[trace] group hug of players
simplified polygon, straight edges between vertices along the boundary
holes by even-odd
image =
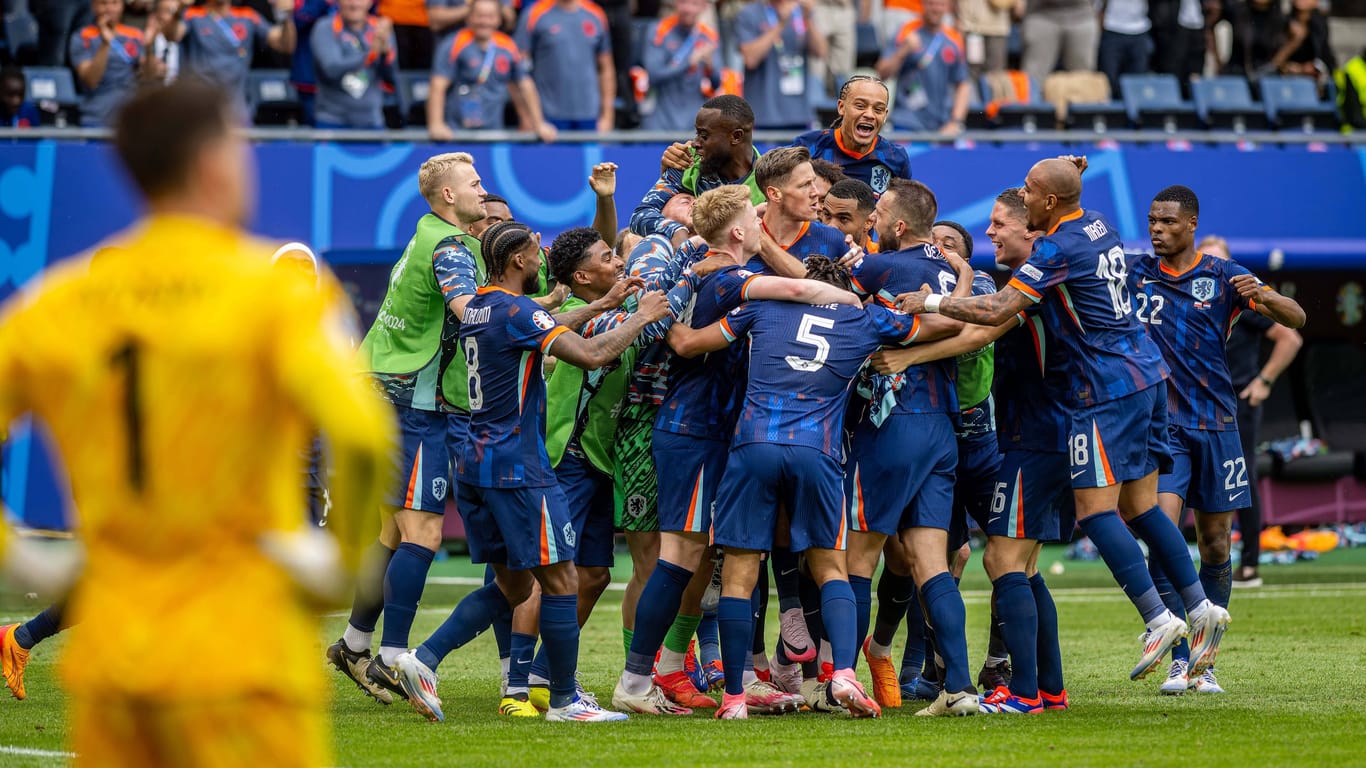
[[[1244,310],[1298,328],[1305,313],[1238,265],[1194,251],[1199,201],[1185,186],[1158,193],[1147,218],[1155,256],[1130,257],[1103,215],[1080,207],[1082,158],[1044,159],[996,199],[987,233],[1011,279],[1002,289],[967,265],[971,236],[940,222],[932,189],[909,177],[905,150],[876,136],[886,115],[886,87],[859,77],[841,92],[839,125],[760,156],[750,141],[754,115],[739,97],[716,97],[698,112],[696,138],[665,153],[663,174],[614,245],[588,227],[563,233],[545,250],[536,232],[492,214],[470,155],[438,155],[422,166],[418,183],[432,207],[392,271],[386,298],[361,350],[402,425],[401,483],[363,576],[345,634],[326,651],[330,662],[381,703],[403,698],[429,719],[444,720],[435,670],[448,654],[492,626],[503,661],[503,715],[594,722],[713,709],[722,720],[808,709],[875,717],[907,693],[932,700],[916,714],[1033,713],[1068,708],[1055,607],[1036,562],[1042,543],[1069,539],[1075,523],[1091,539],[1147,627],[1132,678],[1146,677],[1173,651],[1164,692],[1221,691],[1212,668],[1230,613],[1229,517],[1249,500],[1223,341]],[[635,568],[622,605],[626,664],[606,709],[576,682],[579,631],[607,583],[615,532],[624,531]],[[449,494],[460,511],[474,562],[490,564],[488,583],[465,597],[433,635],[410,650],[409,634]],[[970,521],[988,534],[982,561],[993,583],[992,648],[976,689],[969,673],[964,606],[955,577]],[[781,603],[780,642],[770,661],[762,631],[771,569]],[[1204,557],[1198,573],[1175,521],[1186,506],[1196,510]],[[890,642],[911,608],[913,633],[900,672],[892,661]],[[839,166],[847,180],[821,182],[812,155]],[[861,649],[873,680],[871,696],[854,674]],[[885,556],[875,621],[871,581]],[[374,630],[383,614],[380,654],[371,656]],[[594,190],[610,201],[612,185],[595,178]]]

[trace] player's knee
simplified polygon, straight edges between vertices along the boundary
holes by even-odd
[[[597,598],[605,591],[611,580],[611,574],[609,569],[605,567],[584,567],[578,569],[579,594],[588,597]]]
[[[575,595],[578,591],[578,576],[577,569],[569,562],[562,562],[537,569],[536,578],[544,595]]]

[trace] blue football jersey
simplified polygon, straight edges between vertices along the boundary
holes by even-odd
[[[469,432],[458,468],[459,481],[485,488],[545,487],[557,484],[545,446],[546,414],[546,388],[542,365],[543,357],[556,338],[569,329],[558,325],[553,317],[532,300],[496,287],[481,287],[465,308],[459,339],[467,364],[470,416]]]
[[[867,254],[853,266],[852,274],[855,291],[863,295],[875,297],[879,303],[893,308],[896,295],[917,290],[926,283],[947,295],[957,283],[957,274],[930,244],[922,244],[895,252]],[[910,367],[902,374],[891,376],[874,375],[870,384],[874,409],[878,408],[885,392],[895,391],[895,402],[890,413],[958,413],[956,387],[957,368],[955,360],[948,359]]]
[[[1217,431],[1236,430],[1237,399],[1228,368],[1225,345],[1232,328],[1244,309],[1252,309],[1253,303],[1241,297],[1231,283],[1232,276],[1250,273],[1238,264],[1200,253],[1195,263],[1182,273],[1173,272],[1155,256],[1142,256],[1135,261],[1131,276],[1137,319],[1145,325],[1172,372],[1168,384],[1168,414],[1171,425]]]
[[[823,159],[838,165],[849,178],[857,179],[867,184],[879,195],[885,191],[892,178],[912,178],[909,156],[903,146],[879,136],[870,150],[862,154],[856,154],[844,147],[838,129],[827,128],[808,132],[800,135],[794,141],[794,145],[806,147],[814,159]]]
[[[842,461],[843,421],[852,381],[870,354],[883,345],[902,345],[913,340],[916,323],[912,317],[875,305],[865,309],[842,305],[809,305],[775,301],[754,301],[735,309],[720,322],[722,330],[728,340],[747,338],[750,344],[748,381],[734,437],[734,447],[749,443],[770,443],[813,447]]]
[[[1008,285],[1026,294],[1033,302],[1060,301],[1062,313],[1044,313],[1052,341],[1060,346],[1069,365],[1060,390],[1069,404],[1086,406],[1110,401],[1147,389],[1169,376],[1160,352],[1134,316],[1127,278],[1127,261],[1118,234],[1099,213],[1081,210],[1064,218],[1047,236],[1036,240],[1030,258],[1013,275]]]
[[[844,233],[837,229],[813,220],[804,224],[796,238],[789,244],[778,244],[792,256],[804,262],[807,257],[815,255],[825,256],[833,261],[839,261],[848,250]]]
[[[735,422],[736,402],[735,357],[729,349],[692,358],[674,357],[669,361],[668,392],[660,408],[654,428],[667,432],[701,438],[720,440],[728,439]],[[747,287],[755,275],[738,266],[729,266],[700,278],[688,270],[684,278],[695,282],[691,308],[680,319],[694,328],[703,328],[719,320],[745,300]]]
[[[1055,385],[1066,373],[1056,345],[1050,345],[1045,314],[1048,306],[1040,304],[1029,307],[1018,316],[1021,325],[1005,333],[994,345],[994,396],[997,418],[998,442],[1001,450],[1065,451],[1069,430],[1069,415],[1060,402]]]

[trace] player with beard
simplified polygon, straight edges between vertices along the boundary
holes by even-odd
[[[883,141],[879,135],[888,117],[889,91],[881,79],[868,75],[855,75],[842,84],[837,103],[838,117],[829,128],[804,133],[797,137],[793,144],[808,148],[813,158],[830,161],[842,168],[846,176],[866,183],[879,195],[884,192],[892,178],[911,178],[909,155],[901,145],[889,140]]]

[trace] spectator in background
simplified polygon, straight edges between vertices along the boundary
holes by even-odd
[[[434,36],[429,24],[426,0],[377,0],[376,14],[392,21],[397,47],[397,62],[399,69],[406,71],[427,71],[433,66]]]
[[[631,5],[635,0],[598,0],[606,16],[613,64],[613,72],[616,79],[614,93],[623,96],[619,104],[614,106],[614,125],[623,129],[635,129],[640,127],[641,119],[636,102],[632,96],[633,92],[630,76],[630,68],[641,60],[634,50],[634,37]]]
[[[297,38],[297,43],[292,56],[290,78],[297,90],[304,124],[311,126],[316,123],[315,110],[316,95],[318,89],[311,40],[311,36],[315,23],[337,10],[337,0],[298,0],[293,15]]]
[[[253,9],[232,6],[231,0],[207,0],[206,4],[185,9],[183,18],[175,18],[162,30],[168,40],[181,43],[182,73],[218,83],[237,98],[239,111],[246,115],[246,83],[253,52],[261,43],[280,53],[292,53],[297,42],[296,31],[293,21],[294,0],[272,0],[275,11],[274,24],[269,24]]]
[[[438,49],[442,47],[448,35],[465,25],[472,5],[464,0],[425,0],[429,27],[435,43],[433,58],[434,66],[440,53]],[[500,20],[502,11],[500,2]]]
[[[41,114],[35,105],[26,98],[26,79],[22,70],[15,66],[7,66],[0,70],[0,127],[17,128],[26,128],[40,125]]]
[[[1237,587],[1261,587],[1258,569],[1262,523],[1260,492],[1256,467],[1257,448],[1264,404],[1277,377],[1290,366],[1303,343],[1301,335],[1296,330],[1283,326],[1256,312],[1244,311],[1232,328],[1226,346],[1228,366],[1234,391],[1239,392],[1237,424],[1245,462],[1250,493],[1250,506],[1237,512],[1242,544],[1240,564],[1233,574],[1233,585]],[[1226,241],[1219,237],[1207,236],[1197,246],[1197,251],[1227,260],[1231,258]],[[1262,339],[1273,342],[1272,350],[1265,363],[1261,361]]]
[[[1041,88],[1044,80],[1057,66],[1061,58],[1062,69],[1069,71],[1095,71],[1098,50],[1099,24],[1090,0],[1029,0],[1021,24],[1022,68],[1028,75],[1033,86]]]
[[[80,120],[83,126],[105,126],[115,111],[134,91],[144,54],[143,39],[141,30],[121,24],[124,8],[123,0],[92,0],[91,7],[96,22],[72,34],[69,43],[69,57],[82,91]]]
[[[924,0],[922,17],[905,25],[877,63],[877,74],[884,79],[896,78],[896,94],[891,117],[892,124],[897,130],[928,131],[952,134],[962,132],[970,98],[970,86],[962,36],[944,23],[949,0]]]
[[[144,42],[150,37],[149,55],[159,61],[164,71],[162,82],[168,84],[175,80],[180,71],[180,44],[167,39],[164,30],[180,10],[180,0],[158,0],[153,6],[144,35]]]
[[[534,132],[544,141],[553,141],[557,130],[543,118],[537,89],[529,74],[524,60],[512,39],[497,30],[501,19],[500,3],[496,0],[472,0],[469,4],[468,27],[449,37],[439,46],[434,62],[426,108],[428,132],[435,141],[451,141],[457,129],[504,129],[505,107],[510,97],[518,116],[521,130]]]
[[[32,15],[38,26],[36,65],[48,67],[61,67],[68,63],[65,58],[68,52],[65,45],[73,33],[91,23],[89,3],[84,0],[31,0]]]
[[[1205,13],[1201,0],[1149,0],[1149,12],[1154,51],[1151,61],[1153,71],[1177,76],[1184,94],[1189,98],[1191,81],[1202,74],[1205,60]]]
[[[809,100],[810,66],[813,61],[825,58],[827,44],[815,21],[813,12],[814,0],[760,0],[742,8],[736,18],[737,35],[744,68],[745,97],[755,113],[755,129],[808,130],[812,121],[812,112]]]
[[[591,0],[540,0],[523,15],[519,22],[515,39],[523,55],[529,59],[536,88],[541,97],[545,119],[560,130],[608,132],[615,126],[615,103],[617,82],[605,12]]]
[[[880,38],[880,43],[885,47],[893,42],[907,23],[919,19],[922,13],[922,0],[884,0],[881,17]]]
[[[1254,78],[1274,69],[1272,61],[1284,42],[1286,30],[1286,20],[1278,0],[1229,0],[1224,7],[1224,16],[1229,19],[1232,27],[1232,42],[1229,61],[1225,69],[1225,74],[1236,74]]]
[[[1287,21],[1285,43],[1271,61],[1283,74],[1308,76],[1323,82],[1336,67],[1336,57],[1330,45],[1327,18],[1319,9],[1317,0],[1293,0],[1291,14]]]
[[[1012,24],[1011,15],[1017,0],[959,0],[956,11],[956,23],[964,38],[965,54],[970,74],[974,79],[986,73],[1003,71],[1006,67],[1008,50],[1008,40]]]
[[[1101,0],[1100,10],[1102,27],[1098,57],[1098,67],[1109,81],[1112,95],[1117,99],[1120,93],[1119,77],[1123,75],[1147,73],[1154,48],[1154,43],[1150,32],[1152,25],[1149,15],[1148,0]]]
[[[716,93],[720,86],[721,68],[718,34],[699,19],[707,4],[706,0],[676,0],[675,13],[650,26],[647,37],[649,43],[643,52],[643,64],[653,96],[653,108],[644,116],[643,126],[650,130],[687,132],[692,129],[695,116],[704,101]]]
[[[370,0],[338,0],[338,11],[314,25],[310,37],[317,82],[316,126],[320,128],[346,128],[379,129],[384,127],[382,83],[396,83],[395,28],[389,19],[369,15]]]
[[[814,0],[813,15],[817,26],[823,34],[827,47],[825,56],[813,62],[813,72],[826,91],[831,93],[855,70],[857,49],[857,25],[870,22],[872,10],[872,0]]]

